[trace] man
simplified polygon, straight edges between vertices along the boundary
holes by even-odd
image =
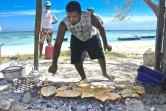
[[[42,56],[43,45],[46,37],[47,43],[49,45],[53,45],[51,44],[52,40],[52,36],[53,32],[52,31],[52,26],[50,25],[57,23],[58,21],[54,14],[50,11],[51,4],[48,0],[45,4],[45,10],[42,11],[42,29],[40,37],[40,51],[39,58],[43,57]]]
[[[67,4],[66,9],[67,17],[64,18],[61,22],[58,29],[56,43],[55,41],[54,48],[52,65],[49,67],[48,72],[55,74],[58,68],[57,64],[59,55],[60,53],[61,47],[64,37],[66,31],[70,31],[72,33],[71,40],[70,48],[71,50],[71,64],[73,64],[80,75],[81,76],[81,80],[86,80],[86,76],[84,70],[83,65],[81,62],[81,55],[84,50],[86,50],[88,53],[91,59],[98,59],[98,61],[102,70],[103,76],[104,76],[109,79],[113,79],[107,75],[106,68],[106,64],[104,55],[101,42],[99,37],[98,34],[94,33],[93,32],[92,26],[96,27],[99,31],[101,35],[103,42],[105,52],[106,50],[110,51],[113,49],[112,48],[107,41],[105,32],[104,28],[96,17],[92,14],[88,12],[82,11],[81,12],[81,7],[79,3],[76,1],[72,1]]]
[[[94,10],[95,9],[91,7],[86,9],[88,10],[86,11],[90,11],[88,12],[93,13],[99,20],[102,25],[103,25],[103,21],[99,15],[98,14],[94,14]]]

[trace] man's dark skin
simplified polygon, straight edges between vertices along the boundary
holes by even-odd
[[[55,74],[58,68],[57,63],[61,48],[62,43],[64,38],[65,33],[67,30],[67,28],[64,22],[62,21],[59,26],[57,34],[57,38],[56,41],[54,45],[53,58],[52,65],[49,67],[48,72],[51,73]],[[99,31],[101,35],[103,42],[104,49],[106,52],[106,50],[110,51],[112,50],[112,46],[108,43],[107,42],[105,31],[103,26],[99,21],[95,15],[91,14],[91,24],[96,27]],[[80,21],[82,12],[80,13],[79,13],[76,11],[72,12],[67,12],[68,20],[69,18],[70,23],[74,25],[78,23]],[[74,64],[76,69],[80,75],[81,76],[81,80],[87,79],[86,78],[86,76],[84,70],[83,65],[80,60],[80,62]],[[105,59],[98,59],[98,61],[100,65],[103,75],[104,76],[109,79],[111,78],[107,75],[106,68]]]

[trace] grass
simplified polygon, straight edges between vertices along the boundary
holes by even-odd
[[[65,50],[67,51],[61,51],[60,56],[65,57],[72,55],[71,54],[70,50]]]
[[[112,52],[105,52],[105,57],[108,58],[108,57],[113,58],[111,57],[124,58],[134,57],[141,54],[135,53],[126,53]]]
[[[140,54],[134,53],[126,53],[112,52],[104,52],[106,59],[109,58],[113,58],[111,57],[116,58],[123,58],[134,57]],[[10,60],[15,58],[20,59],[34,59],[34,55],[32,54],[21,54],[17,53],[17,54],[11,56],[7,55],[6,56],[2,56],[2,60]],[[60,56],[60,58],[70,58],[71,52],[70,54],[70,50],[66,50],[68,51],[61,51]],[[43,57],[44,59],[44,54]]]
[[[18,53],[14,55],[8,55],[2,56],[2,60],[8,60],[16,58],[19,59],[33,59],[34,58],[34,54],[20,54]]]
[[[105,56],[108,57],[116,57],[123,58],[134,57],[141,54],[136,53],[126,53],[112,52],[104,52]],[[70,50],[66,50],[68,51],[63,51],[60,53],[60,57],[67,57],[71,55]]]

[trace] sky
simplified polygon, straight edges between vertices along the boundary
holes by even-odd
[[[151,9],[141,0],[137,0],[130,17],[129,17],[123,21],[113,22],[113,19],[115,15],[115,7],[121,7],[124,3],[125,0],[75,0],[78,1],[81,5],[81,7],[84,12],[88,7],[93,7],[95,11],[94,13],[100,15],[102,19],[104,22],[104,26],[106,30],[156,30],[157,20],[156,16],[155,15]],[[0,27],[1,25],[3,31],[34,31],[35,23],[36,0],[1,0],[0,7]],[[52,24],[53,30],[57,30],[58,26],[60,22],[66,15],[65,8],[67,3],[71,1],[72,0],[49,0],[50,1],[52,5],[50,10],[54,13],[58,20],[58,23],[57,23],[53,25]],[[43,0],[43,9],[45,8],[44,4],[47,0]],[[155,0],[156,4],[159,0]]]

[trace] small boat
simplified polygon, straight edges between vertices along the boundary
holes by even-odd
[[[155,38],[155,36],[141,36],[141,38]]]
[[[151,31],[150,29],[149,35],[143,36],[140,37],[142,38],[155,38],[155,35],[151,35]]]
[[[63,42],[64,41],[68,41],[68,38],[64,38]],[[56,38],[52,39],[55,40],[56,40]]]
[[[138,36],[126,36],[124,37],[118,37],[117,39],[120,41],[125,41],[136,40],[140,40],[142,38]]]

